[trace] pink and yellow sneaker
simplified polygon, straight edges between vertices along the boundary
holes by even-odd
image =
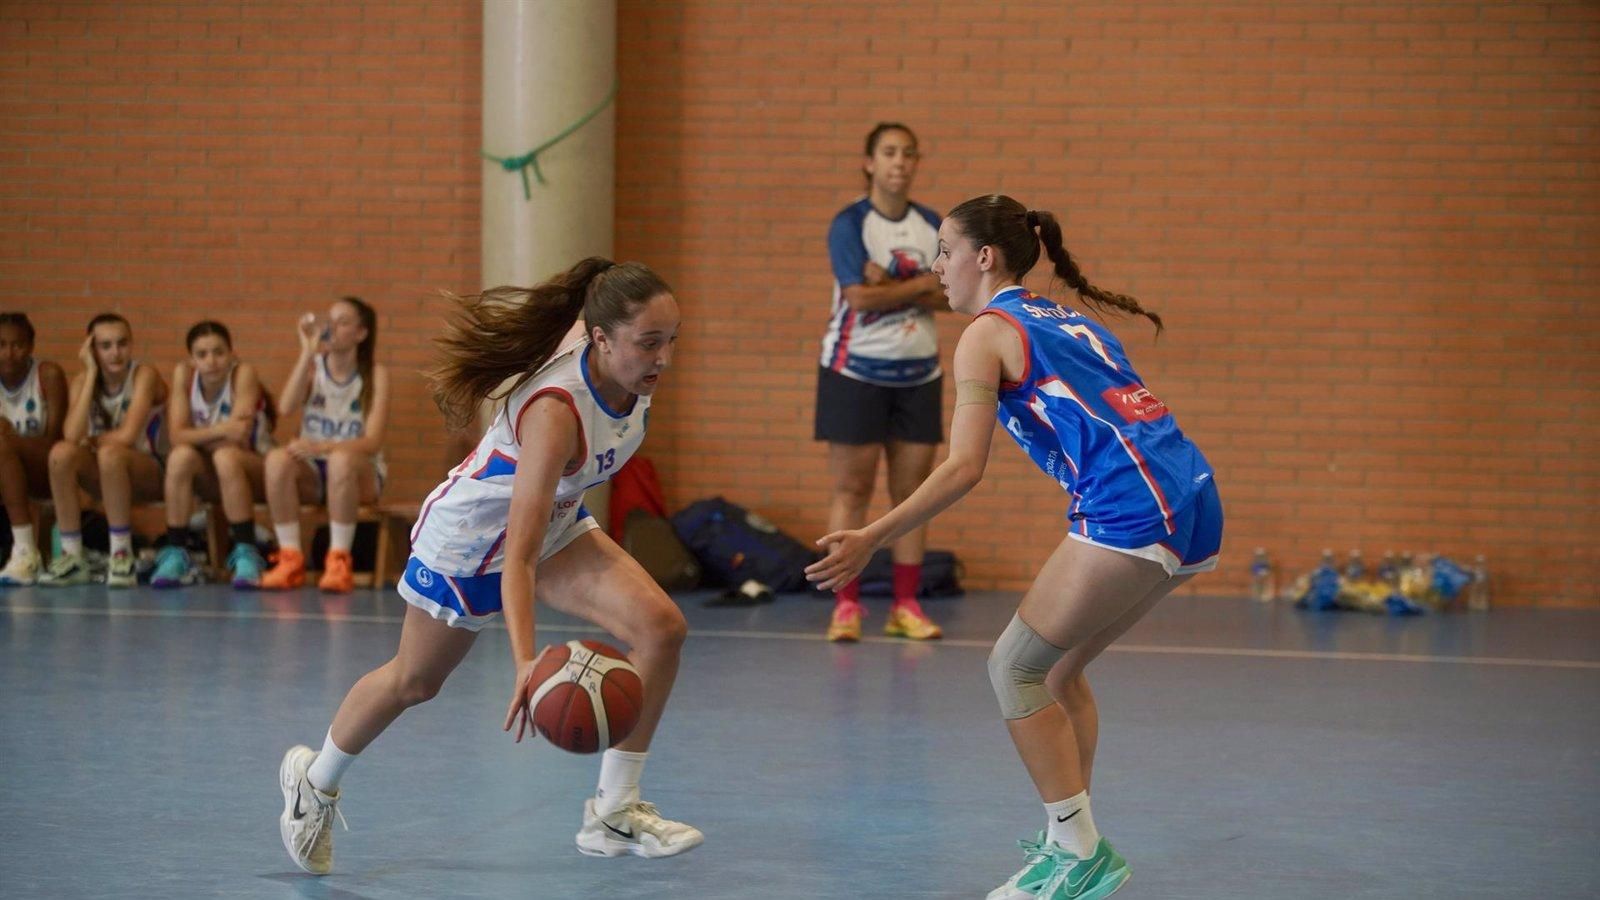
[[[934,640],[942,637],[942,629],[925,615],[917,601],[896,601],[890,610],[889,616],[884,628],[884,633],[889,636],[907,638],[913,640]]]
[[[834,642],[855,642],[860,640],[863,609],[859,603],[845,602],[837,602],[827,632],[827,640]]]

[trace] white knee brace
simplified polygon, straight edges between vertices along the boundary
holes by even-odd
[[[1065,655],[1066,651],[1047,642],[1018,616],[1014,616],[998,639],[988,660],[988,673],[1005,719],[1025,718],[1051,705],[1054,701],[1044,683],[1051,668]]]

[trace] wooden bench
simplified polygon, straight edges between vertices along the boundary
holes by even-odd
[[[362,587],[387,587],[400,575],[395,566],[402,566],[409,553],[409,531],[420,510],[420,503],[394,502],[360,506],[356,522],[377,524],[374,565],[372,572],[356,574],[356,585]],[[221,580],[225,575],[225,562],[230,541],[227,521],[220,504],[210,504],[197,500],[197,507],[207,513],[206,541],[211,576]],[[49,548],[51,527],[56,523],[53,501],[35,499],[33,503],[36,540],[42,548]],[[327,509],[323,506],[301,506],[302,534],[313,535],[317,527],[328,523]],[[165,524],[164,503],[136,503],[132,510],[134,522],[158,518]],[[256,504],[254,509],[256,522],[270,525],[270,515],[266,504]],[[320,564],[320,560],[308,559],[308,563]]]
[[[421,504],[397,502],[360,506],[357,513],[357,524],[370,523],[377,525],[374,565],[370,573],[356,572],[355,583],[358,587],[387,587],[401,574],[393,568],[397,560],[403,562],[409,554],[409,534]],[[212,504],[208,511],[207,547],[214,566],[220,568],[225,557],[224,548],[229,545],[228,525],[219,504]],[[308,545],[317,528],[329,524],[326,506],[302,505],[300,512],[300,525]],[[266,504],[255,504],[256,521],[270,525],[270,515]],[[309,545],[307,551],[308,574],[319,573],[321,560],[310,559]]]

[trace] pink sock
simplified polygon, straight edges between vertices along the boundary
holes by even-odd
[[[921,569],[920,565],[894,563],[893,568],[893,586],[894,606],[910,606],[914,608],[919,606],[916,598],[920,585]]]
[[[860,577],[853,579],[840,589],[835,592],[836,604],[859,604],[860,592]]]

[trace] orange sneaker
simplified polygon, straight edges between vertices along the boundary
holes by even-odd
[[[888,619],[885,624],[884,633],[889,636],[906,638],[914,640],[934,640],[942,637],[942,629],[924,614],[919,605],[915,601],[908,603],[895,603],[891,608]]]
[[[325,557],[323,573],[317,585],[321,591],[337,593],[350,593],[354,588],[351,552],[347,550],[330,549]]]
[[[836,603],[827,632],[827,640],[835,642],[855,642],[860,640],[863,609],[859,603],[840,602]]]
[[[260,576],[259,588],[263,590],[288,590],[302,587],[306,580],[304,555],[300,550],[285,548],[273,555],[274,566]]]

